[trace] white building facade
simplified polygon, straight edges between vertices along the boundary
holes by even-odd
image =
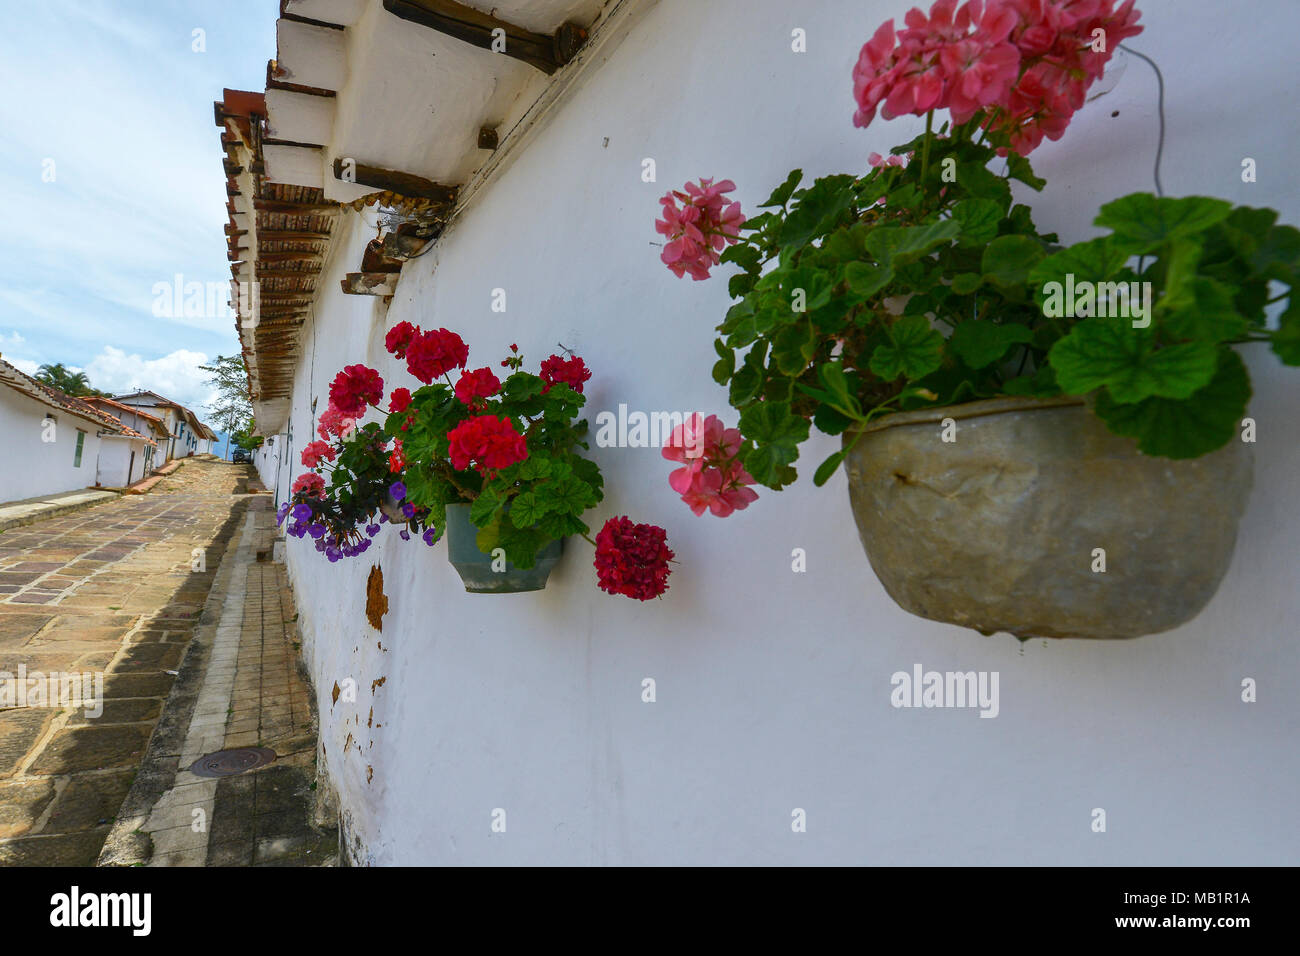
[[[727,519],[694,516],[670,489],[659,448],[592,448],[606,478],[606,499],[588,523],[622,513],[663,526],[678,559],[665,597],[642,604],[597,591],[590,545],[573,538],[544,592],[497,596],[466,594],[445,553],[383,533],[365,557],[330,565],[303,540],[287,540],[287,559],[321,718],[321,774],[339,797],[348,853],[359,864],[1287,864],[1300,856],[1295,642],[1297,513],[1289,506],[1300,459],[1296,377],[1262,349],[1244,353],[1254,381],[1255,485],[1227,579],[1206,611],[1179,630],[1126,642],[1018,641],[929,622],[900,611],[871,572],[851,518],[843,473],[815,489],[811,469],[839,445],[824,435],[802,450],[800,482]],[[373,209],[338,211],[316,251],[320,271],[290,353],[272,347],[269,312],[241,326],[262,433],[275,438],[254,455],[261,477],[283,502],[337,371],[356,362],[378,369],[388,389],[415,383],[384,347],[385,331],[401,321],[459,332],[470,347],[470,368],[493,364],[516,342],[533,368],[562,343],[592,368],[586,412],[700,410],[736,422],[711,374],[713,330],[729,306],[725,281],[676,281],[661,264],[653,224],[661,194],[702,176],[734,179],[747,214],[796,166],[812,176],[867,169],[865,159],[919,133],[914,117],[854,129],[851,71],[861,46],[887,17],[901,22],[908,0],[791,4],[775,0],[498,3],[495,14],[547,33],[569,20],[592,26],[588,52],[549,76],[394,16],[379,1],[288,0],[286,12],[334,26],[280,20],[280,64],[297,87],[337,91],[335,98],[273,88],[266,93],[268,178],[349,202],[358,188],[329,174],[340,156],[462,186],[455,220],[427,253],[406,261],[390,297],[343,293],[377,227]],[[1167,91],[1163,183],[1168,195],[1209,195],[1280,210],[1280,222],[1300,222],[1300,169],[1293,162],[1294,112],[1237,108],[1243,88],[1253,103],[1290,103],[1293,83],[1275,64],[1290,62],[1295,6],[1272,0],[1226,21],[1213,0],[1146,0],[1136,48],[1160,63]],[[1131,56],[1113,91],[1082,109],[1062,142],[1046,144],[1031,158],[1049,187],[1030,199],[1037,224],[1071,242],[1088,237],[1099,204],[1151,186],[1158,131],[1155,75]],[[891,675],[914,668],[1000,674],[999,715],[891,707]],[[245,171],[230,235],[238,247],[259,229]],[[389,607],[380,633],[365,618],[367,576],[380,566]],[[483,126],[501,131],[496,152],[455,145]],[[1258,163],[1258,181],[1242,182],[1243,156]],[[1242,702],[1246,679],[1259,682],[1258,702]],[[1097,807],[1108,813],[1108,833],[1091,827]],[[274,394],[273,362],[283,363],[283,393]]]

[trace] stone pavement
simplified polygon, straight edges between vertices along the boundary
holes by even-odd
[[[299,666],[293,599],[282,566],[270,560],[276,531],[270,497],[255,498],[222,562],[208,604],[138,778],[123,805],[98,862],[102,865],[149,865],[154,866],[333,865],[337,858],[337,827],[329,808],[318,808],[315,780],[316,730],[309,686]],[[275,753],[274,763],[239,775],[217,778],[200,777],[188,769],[199,757],[219,750],[264,747]]]
[[[212,581],[220,549],[249,498],[232,494],[247,484],[247,468],[204,462],[189,462],[148,497],[117,498],[87,510],[46,519],[0,535],[0,673],[0,730],[0,865],[92,864],[142,757]],[[87,678],[52,687],[29,680],[36,674]],[[102,714],[94,716],[95,678],[102,682]],[[24,669],[29,679],[19,701],[16,678]],[[50,706],[81,701],[93,706]]]

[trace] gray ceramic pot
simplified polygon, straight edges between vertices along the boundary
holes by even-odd
[[[1023,637],[1130,638],[1169,630],[1194,618],[1212,598],[1228,567],[1252,480],[1251,446],[1237,439],[1210,455],[1179,461],[1140,455],[1132,441],[1111,434],[1079,399],[997,399],[887,416],[871,424],[846,460],[851,506],[869,562],[892,599],[912,614],[989,633],[1004,631]],[[943,442],[943,419],[955,420],[955,442]],[[1096,549],[1104,549],[1105,572],[1099,572]]]
[[[470,505],[447,505],[447,523],[446,534],[450,562],[460,575],[466,590],[472,593],[511,593],[544,590],[549,575],[562,556],[563,539],[553,540],[541,551],[534,566],[529,569],[520,569],[505,561],[504,570],[493,570],[493,557],[479,550],[475,539],[479,529],[470,522]]]

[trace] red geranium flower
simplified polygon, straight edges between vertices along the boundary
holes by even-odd
[[[553,354],[541,363],[540,377],[547,383],[542,392],[548,392],[551,385],[562,383],[568,384],[575,392],[583,393],[583,383],[591,378],[592,374],[580,357],[565,359]]]
[[[643,601],[663,594],[668,588],[667,579],[670,573],[668,562],[676,555],[666,544],[665,529],[649,524],[635,524],[628,517],[620,516],[608,520],[597,535],[594,565],[598,573],[598,586],[607,593],[620,594]]]
[[[405,411],[411,402],[412,396],[408,389],[399,387],[393,390],[390,397],[389,410],[392,413],[399,413]]]
[[[345,367],[335,378],[330,387],[330,405],[334,406],[341,415],[355,418],[365,414],[368,406],[377,405],[383,398],[383,381],[376,371],[360,364]]]
[[[420,334],[420,329],[409,322],[403,321],[396,325],[387,332],[385,340],[385,346],[387,350],[398,358],[403,358],[406,350],[412,340]]]
[[[398,473],[404,470],[406,466],[406,460],[404,456],[404,451],[401,439],[396,439],[394,443],[394,447],[389,457],[389,464],[390,472]]]
[[[464,371],[455,387],[455,393],[458,399],[467,406],[473,406],[476,399],[485,399],[494,395],[499,391],[501,383],[489,368],[484,368],[473,371]]]
[[[408,369],[413,376],[427,384],[456,367],[463,368],[467,362],[468,350],[460,336],[445,329],[439,329],[423,332],[412,338],[406,346],[405,355]]]
[[[502,469],[527,458],[527,447],[524,437],[516,431],[513,423],[509,418],[492,415],[482,415],[463,422],[448,433],[449,455],[453,468],[462,471],[472,466],[482,474]]]

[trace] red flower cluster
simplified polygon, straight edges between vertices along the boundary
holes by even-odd
[[[664,219],[656,220],[656,230],[668,239],[660,258],[678,278],[689,272],[694,280],[707,279],[712,266],[720,264],[720,251],[739,240],[738,231],[745,221],[739,202],[725,200],[723,194],[736,189],[735,183],[729,179],[716,183],[711,179],[701,179],[698,184],[689,182],[684,185],[684,191],[671,191],[660,199]]]
[[[406,321],[402,321],[388,331],[385,340],[385,346],[388,351],[399,359],[404,357],[406,350],[410,343],[419,333],[419,329]]]
[[[344,367],[334,379],[329,390],[330,404],[340,415],[355,418],[365,414],[368,406],[378,404],[383,398],[383,381],[376,371],[360,364]]]
[[[543,390],[543,395],[552,385],[562,383],[568,384],[577,393],[583,393],[583,383],[591,378],[592,374],[580,357],[574,356],[566,360],[554,354],[540,364],[540,376],[547,384]]]
[[[291,487],[291,492],[295,495],[302,493],[308,497],[325,498],[325,485],[324,480],[320,475],[312,473],[306,473],[296,478]]]
[[[333,446],[325,441],[318,440],[310,443],[303,448],[301,454],[301,463],[308,468],[317,468],[323,460],[333,461],[336,457],[337,453]]]
[[[403,446],[401,439],[395,439],[393,449],[390,453],[388,462],[389,464],[390,472],[399,473],[405,469],[406,465]]]
[[[911,113],[922,115],[934,109],[950,109],[955,124],[964,123],[982,109],[990,112],[982,125],[1008,133],[1012,149],[1025,156],[1047,138],[1059,140],[1073,115],[1083,105],[1089,86],[1102,75],[1118,43],[1141,32],[1133,0],[1072,0],[969,0],[958,9],[958,0],[936,0],[927,16],[915,7],[905,17],[906,27],[895,34],[893,19],[885,22],[863,48],[853,72],[857,127],[868,126],[882,102],[884,119]]]
[[[426,385],[456,367],[464,368],[468,357],[468,349],[460,336],[445,329],[423,331],[415,328],[415,335],[404,345],[408,371]]]
[[[484,368],[473,371],[464,371],[454,387],[456,396],[463,404],[473,407],[478,399],[486,399],[496,394],[501,386],[501,382],[489,368]]]
[[[465,420],[448,433],[449,455],[453,468],[463,471],[472,465],[481,474],[502,469],[528,457],[525,438],[516,431],[513,423],[509,418],[492,415],[482,415]]]
[[[399,387],[393,390],[390,397],[389,409],[390,413],[399,413],[405,411],[412,399],[411,393],[408,389]]]
[[[663,594],[668,588],[667,579],[670,573],[668,562],[676,555],[666,545],[665,529],[649,524],[634,524],[628,517],[620,516],[608,520],[597,535],[594,565],[598,573],[598,586],[607,593],[623,595],[643,601]]]

